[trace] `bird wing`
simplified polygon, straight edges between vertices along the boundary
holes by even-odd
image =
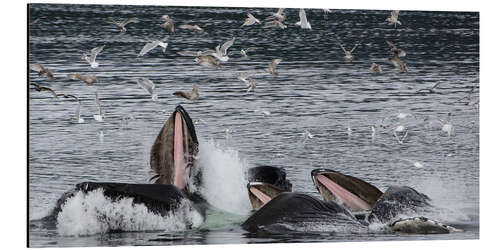
[[[301,8],[299,11],[299,15],[301,26],[301,27],[307,24],[308,23],[307,20],[306,14],[304,9]]]
[[[341,48],[344,52],[345,54],[347,52],[345,48],[344,47],[336,37],[333,38],[335,39],[337,43]]]
[[[101,108],[100,101],[98,96],[98,92],[96,90],[95,95],[95,101],[98,111],[99,115],[103,116],[103,113]]]
[[[389,58],[389,62],[390,61],[392,62],[394,66],[399,67],[400,67],[400,66],[402,62],[399,58],[395,57],[391,57],[393,58]]]
[[[56,98],[57,98],[57,96],[56,92],[51,89],[47,87],[40,87],[40,90],[43,91],[47,91],[51,92],[52,95]]]
[[[183,29],[194,29],[194,26],[187,24],[181,24],[183,25],[179,25],[178,28]]]
[[[153,42],[146,43],[140,52],[138,56],[142,56],[144,55],[153,49],[157,47],[160,43],[160,41],[151,41]]]
[[[40,64],[29,64],[29,68],[32,70],[39,72],[44,70],[44,67]]]
[[[227,49],[232,46],[235,40],[234,36],[232,39],[225,42],[220,48],[220,51],[221,49],[223,55],[227,55]]]
[[[181,91],[177,91],[173,93],[173,95],[182,97],[188,99],[190,98],[189,94],[185,93],[187,92]]]
[[[355,45],[351,50],[350,53],[353,53],[356,48],[360,45],[362,45],[360,44],[364,41],[362,40],[360,41],[356,44]]]
[[[279,8],[276,14],[282,16],[284,12],[284,8]]]
[[[76,73],[77,74],[68,74],[68,77],[73,80],[77,80],[81,79],[81,75]]]
[[[431,89],[434,89],[435,88],[443,82],[438,82],[432,86]]]
[[[139,22],[138,18],[132,17],[134,18],[129,18],[124,20],[124,21],[121,22],[122,27],[123,26],[127,25],[127,24],[132,22],[135,23]]]
[[[392,41],[386,40],[386,42],[390,47],[395,48],[397,47],[393,44],[395,43],[390,42]]]
[[[113,24],[117,26],[120,26],[122,24],[112,19],[109,20],[104,21],[107,23]]]
[[[147,78],[141,78],[137,80],[138,85],[140,86],[146,91],[150,94],[152,95],[154,92],[154,90],[155,86],[153,82]]]
[[[396,21],[398,19],[399,11],[400,10],[393,10],[391,13],[391,17],[393,17]]]
[[[92,49],[90,53],[90,59],[88,59],[92,62],[95,62],[96,58],[96,57],[103,49],[105,45],[103,45]]]

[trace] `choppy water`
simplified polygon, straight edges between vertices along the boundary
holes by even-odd
[[[43,64],[54,72],[56,78],[53,83],[29,70],[29,80],[50,87],[58,93],[74,94],[82,100],[82,125],[74,122],[75,102],[69,99],[54,99],[46,92],[29,91],[29,218],[35,219],[47,214],[61,194],[81,181],[103,181],[145,183],[148,177],[149,150],[163,123],[178,104],[182,104],[194,120],[201,119],[207,123],[196,125],[201,144],[200,158],[207,173],[203,191],[212,205],[227,212],[213,210],[197,230],[168,230],[68,236],[64,229],[52,230],[29,226],[29,246],[91,246],[287,242],[447,239],[477,239],[479,235],[479,109],[458,100],[466,95],[472,86],[476,87],[473,99],[479,99],[479,13],[402,11],[399,18],[403,24],[396,29],[384,22],[391,11],[333,10],[326,21],[320,9],[305,10],[313,30],[303,30],[292,25],[298,20],[298,9],[286,9],[288,29],[264,29],[258,26],[240,28],[248,11],[261,20],[276,9],[160,7],[156,6],[117,6],[29,4],[29,20],[41,19],[29,27],[29,62]],[[465,232],[447,235],[402,235],[372,231],[363,233],[309,234],[257,237],[239,228],[250,208],[245,187],[245,169],[259,164],[271,164],[285,168],[295,190],[319,197],[310,178],[310,170],[321,167],[329,168],[362,178],[383,190],[392,185],[409,185],[430,196],[439,209],[431,218],[465,229]],[[236,54],[219,69],[200,67],[192,58],[177,56],[177,51],[211,49],[233,37],[237,37],[229,52],[255,46],[249,53],[250,61],[241,61]],[[167,36],[159,26],[163,14],[172,15],[177,25],[184,23],[199,24],[206,31],[200,34],[178,29],[175,35],[169,37],[166,55],[159,48],[138,59],[137,55],[144,43]],[[272,58],[281,58],[277,76],[264,75],[256,77],[257,91],[248,93],[244,84],[235,78],[238,72],[265,68]],[[398,122],[408,127],[408,136],[401,145],[390,132],[379,132],[372,139],[370,127],[390,115],[388,122]],[[391,53],[384,39],[393,40],[397,46],[408,52],[404,59],[409,69],[409,75],[402,74],[387,61]],[[422,121],[425,116],[434,115],[444,118],[450,111],[454,132],[449,138],[438,124],[429,125]],[[154,102],[133,80],[139,77],[147,77],[155,82],[160,101]],[[355,60],[349,64],[344,63],[343,54],[333,38],[335,32],[349,50],[361,38],[365,42],[354,52]],[[100,68],[92,69],[80,57],[82,53],[103,44],[105,48],[97,58]],[[66,78],[67,73],[94,73],[101,81],[93,87]],[[190,89],[193,83],[200,88],[200,100],[191,102],[172,96],[173,91]],[[120,35],[117,28],[104,22],[110,18],[122,19],[136,16],[141,22],[128,24],[126,34]],[[93,122],[92,114],[97,114],[93,95],[98,90],[105,117],[103,122]],[[442,82],[435,94],[416,94],[416,90],[431,86],[438,81]],[[300,147],[297,143],[306,129],[315,136]],[[368,70],[373,61],[383,66],[382,74],[373,74]],[[401,111],[415,116],[399,120],[394,115]],[[262,108],[272,114],[266,117],[252,112]],[[136,120],[123,125],[121,118],[134,115]],[[347,136],[348,125],[353,129],[352,137]],[[100,205],[98,197],[88,203]],[[417,160],[423,167],[415,167]]]

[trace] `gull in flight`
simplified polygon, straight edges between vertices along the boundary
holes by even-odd
[[[204,28],[203,30],[200,26],[196,25],[183,24],[178,26],[179,29],[185,29],[193,31],[196,31],[201,33],[204,32]]]
[[[220,43],[215,49],[215,53],[212,54],[212,57],[213,56],[221,61],[225,62],[228,61],[229,57],[227,55],[227,49],[232,46],[235,40],[234,36],[232,39],[225,42],[221,47]]]
[[[45,76],[49,78],[50,78],[51,81],[54,81],[54,77],[52,72],[47,68],[40,64],[29,64],[29,68],[32,70],[37,71],[39,76]]]
[[[272,15],[265,18],[264,20],[270,20],[275,19],[280,22],[283,22],[285,20],[286,16],[284,13],[284,8],[279,8],[277,12],[276,13],[272,13]]]
[[[123,33],[125,33],[127,29],[125,27],[127,24],[132,23],[137,23],[140,21],[136,18],[134,17],[132,18],[128,18],[120,22],[116,21],[112,19],[108,21],[104,21],[107,23],[113,24],[117,26],[120,28],[120,32]]]
[[[429,116],[425,118],[424,117],[424,122],[429,122],[427,123],[431,124],[435,122],[439,123],[441,125],[441,129],[442,131],[447,133],[447,134],[449,138],[452,134],[454,130],[454,128],[451,122],[451,114],[449,111],[445,120],[442,120],[434,116]]]
[[[92,85],[98,81],[97,77],[93,75],[89,75],[76,73],[74,74],[68,74],[68,77],[73,80],[80,80],[84,82],[88,85]]]
[[[253,25],[254,24],[256,23],[261,24],[260,20],[259,20],[252,15],[253,14],[247,13],[247,17],[245,21],[240,27]]]
[[[302,145],[303,147],[308,139],[311,139],[315,136],[313,135],[307,130],[306,130],[302,133],[301,134],[302,138],[301,139],[298,143],[298,145],[302,147]]]
[[[347,133],[348,137],[351,137],[353,132],[352,128],[351,128],[349,124],[347,128]]]
[[[197,86],[193,84],[192,86],[192,90],[191,92],[177,91],[173,93],[173,95],[185,98],[191,101],[194,101],[198,99],[199,97],[198,87]]]
[[[155,85],[150,79],[146,78],[140,78],[136,80],[139,86],[143,88],[144,90],[150,94],[153,101],[157,101],[158,99],[158,95],[156,94]]]
[[[408,134],[408,130],[405,126],[401,125],[399,125],[395,127],[393,131],[393,135],[394,135],[398,142],[398,143],[403,144],[403,143],[406,138]],[[404,133],[404,134],[400,139],[399,134],[401,134]]]
[[[475,88],[476,87],[472,86],[470,91],[467,92],[467,95],[466,95],[458,100],[456,101],[458,102],[464,100],[468,101],[467,102],[468,105],[472,100],[473,96],[472,98],[472,94],[474,93]]]
[[[59,94],[56,96],[63,96],[65,98],[72,98],[76,100],[78,104],[75,112],[76,116],[76,119],[77,123],[83,123],[85,119],[81,118],[80,113],[81,102],[80,102],[79,98],[73,95],[67,94]]]
[[[129,115],[124,117],[123,116],[122,120],[121,120],[124,125],[127,126],[130,121],[132,121],[136,120],[135,116],[131,115]]]
[[[277,20],[273,20],[275,21],[270,21],[265,23],[263,27],[264,28],[278,27],[282,29],[284,29],[288,27],[281,22]]]
[[[249,76],[246,84],[246,87],[248,87],[247,92],[254,91],[254,90],[256,87],[255,81],[250,77]]]
[[[104,45],[91,49],[90,54],[84,53],[81,58],[85,60],[90,64],[91,68],[96,68],[100,65],[99,64],[96,60],[97,55],[102,51],[105,45]]]
[[[249,59],[247,53],[248,51],[255,50],[253,49],[255,48],[251,47],[246,49],[242,49],[239,51],[233,51],[229,52],[229,55],[236,54],[240,54],[242,56],[241,59],[242,60],[247,60]]]
[[[338,44],[344,52],[345,54],[344,58],[346,62],[347,63],[351,62],[354,58],[354,56],[352,54],[359,45],[361,45],[361,44],[363,40],[362,40],[355,44],[353,48],[349,51],[347,51],[343,45],[340,42],[336,37],[335,39]]]
[[[310,24],[307,20],[306,14],[304,9],[301,8],[299,11],[299,15],[300,21],[295,24],[295,25],[299,26],[303,29],[311,29],[311,25]]]
[[[408,74],[408,69],[404,62],[395,55],[395,56],[392,57],[388,59],[391,63],[392,62],[395,67],[400,69],[403,72],[407,74]]]
[[[428,88],[425,88],[417,90],[417,94],[419,92],[428,91],[430,93],[435,93],[434,89],[439,85],[442,83],[440,82],[435,83],[432,87]]]
[[[398,24],[401,25],[401,23],[402,22],[398,21],[398,16],[400,11],[398,10],[395,10],[391,11],[391,16],[386,19],[385,21],[392,25],[393,23],[394,25],[395,28]]]
[[[324,19],[328,19],[328,13],[331,13],[331,10],[329,9],[323,9],[324,14],[323,18],[324,16]]]
[[[370,71],[376,73],[381,73],[382,71],[382,70],[381,66],[375,63],[372,63],[371,68],[370,66]]]
[[[173,19],[167,15],[163,15],[162,18],[164,21],[165,19],[165,23],[161,24],[160,27],[164,29],[170,33],[170,34],[174,34],[175,31]]]
[[[182,56],[196,57],[203,56],[211,55],[216,52],[214,50],[198,51],[193,51],[186,50],[182,51],[179,51],[176,53]]]
[[[205,55],[203,56],[199,56],[195,58],[195,60],[199,65],[204,66],[216,66],[216,68],[220,68],[220,63],[216,61],[216,60],[213,56],[209,55]]]
[[[145,44],[138,55],[138,56],[142,56],[144,55],[155,48],[159,46],[162,48],[162,52],[165,53],[168,45],[168,43],[157,40],[150,42]]]
[[[391,48],[391,52],[395,53],[393,54],[399,57],[403,57],[406,56],[406,52],[404,50],[400,49],[399,49],[390,41],[386,40],[386,42]]]
[[[97,115],[93,115],[94,119],[95,120],[99,122],[103,120],[104,116],[104,113],[101,108],[100,101],[98,96],[98,92],[96,90],[95,95],[95,101],[97,109],[99,114]]]
[[[270,114],[271,116],[271,112],[270,112],[266,110],[261,109],[257,109],[253,111],[253,113],[258,114],[260,113],[261,114],[265,117],[269,116]]]
[[[55,98],[58,98],[56,92],[51,89],[47,87],[44,87],[34,83],[28,83],[33,86],[34,86],[36,91],[40,92],[43,91],[47,91],[51,93]]]
[[[276,66],[283,60],[281,59],[272,59],[272,60],[268,65],[268,69],[267,67],[264,71],[271,74],[271,75],[276,76],[278,75],[278,72],[276,70]]]

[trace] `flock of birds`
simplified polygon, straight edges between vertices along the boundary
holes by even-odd
[[[220,68],[222,63],[227,62],[233,54],[239,54],[241,60],[249,60],[248,52],[255,48],[242,49],[238,51],[228,51],[234,44],[236,37],[216,46],[214,50],[194,51],[184,50],[176,53],[181,56],[194,57],[194,61],[203,67],[211,67]],[[256,75],[270,75],[274,77],[278,75],[277,67],[283,59],[275,58],[269,62],[267,68],[237,73],[236,78],[244,83],[247,88],[247,92],[254,91],[258,85],[252,77]],[[377,125],[370,126],[373,139],[379,130],[391,131],[398,143],[404,143],[408,133],[408,128],[399,122],[386,123],[386,117]],[[175,34],[175,28],[201,33],[205,30],[198,25],[184,24],[176,26],[173,18],[168,15],[164,15],[160,18],[165,22],[159,26],[170,35]],[[406,56],[406,51],[398,48],[393,42],[386,40],[386,42],[391,49],[391,56],[388,60],[400,71],[408,74],[408,68],[401,58]],[[286,18],[285,9],[280,7],[277,12],[263,18],[263,28],[277,28],[284,29],[288,27],[283,23]],[[80,113],[81,100],[76,96],[69,94],[58,94],[51,89],[36,83],[30,82],[36,91],[47,91],[55,98],[63,97],[75,99],[78,104],[76,111],[76,122],[81,123],[85,122]],[[448,113],[447,117],[443,119],[431,116],[425,117],[423,121],[430,124],[437,123],[448,136],[452,135],[454,129],[451,120],[451,113]],[[142,56],[159,47],[166,54],[168,34],[163,40],[156,40],[146,43],[138,54],[138,58]],[[137,84],[148,93],[153,101],[159,100],[155,88],[155,84],[148,78],[142,77],[135,79]],[[97,56],[106,46],[101,45],[82,55],[82,60],[86,61],[92,69],[98,68]],[[81,81],[89,85],[93,85],[99,81],[95,75],[78,73],[67,74],[68,79]],[[193,85],[191,91],[176,91],[172,95],[184,98],[190,101],[196,101],[200,96],[197,85]],[[29,64],[30,69],[37,72],[39,76],[46,77],[54,82],[54,74],[50,69],[40,64]],[[336,42],[345,54],[344,59],[347,64],[354,60],[354,51],[363,43],[362,39],[348,51],[339,40],[335,38]],[[117,26],[122,34],[127,32],[126,25],[139,22],[138,18],[133,17],[121,21],[111,20],[105,22]],[[307,19],[305,9],[299,9],[299,21],[293,24],[303,29],[311,29],[311,25]],[[458,101],[479,108],[479,100],[473,99],[474,87],[469,93]],[[395,28],[403,23],[398,19],[399,11],[394,10],[389,17],[384,20]],[[250,13],[247,13],[247,17],[241,26],[261,25],[262,22]],[[104,116],[96,90],[95,98],[98,114],[93,116],[95,121],[102,121]],[[314,137],[307,129],[301,135],[298,145],[302,146],[310,139]],[[417,90],[417,93],[435,93],[435,89],[442,83],[439,82],[430,87]],[[373,62],[369,70],[375,74],[382,72],[382,67]],[[414,115],[400,112],[395,115],[398,121]],[[269,111],[259,109],[253,112],[266,116],[271,115]],[[347,130],[347,136],[351,138],[353,131],[349,124]],[[329,9],[324,9],[324,19],[328,19]],[[134,117],[125,117],[122,122],[128,123]],[[34,25],[40,21],[36,19],[29,25]],[[233,132],[229,129],[225,129],[227,135]]]

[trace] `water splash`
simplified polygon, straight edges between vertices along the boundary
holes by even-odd
[[[202,185],[199,189],[201,193],[210,204],[215,207],[223,210],[229,212],[242,215],[248,214],[251,208],[246,187],[247,183],[246,173],[248,166],[247,162],[240,158],[238,151],[229,148],[225,148],[218,144],[213,140],[206,141],[200,140],[198,158],[198,169],[202,169],[203,173]]]
[[[185,230],[190,226],[199,227],[203,220],[202,216],[195,210],[190,205],[189,201],[183,201],[178,209],[174,210],[163,216],[150,212],[146,206],[142,204],[134,204],[132,198],[125,198],[114,201],[105,196],[102,189],[99,189],[86,193],[79,191],[62,206],[62,211],[58,214],[57,221],[57,230],[60,235],[71,236],[89,235],[106,233],[112,231],[150,231],[157,230],[174,231]]]

